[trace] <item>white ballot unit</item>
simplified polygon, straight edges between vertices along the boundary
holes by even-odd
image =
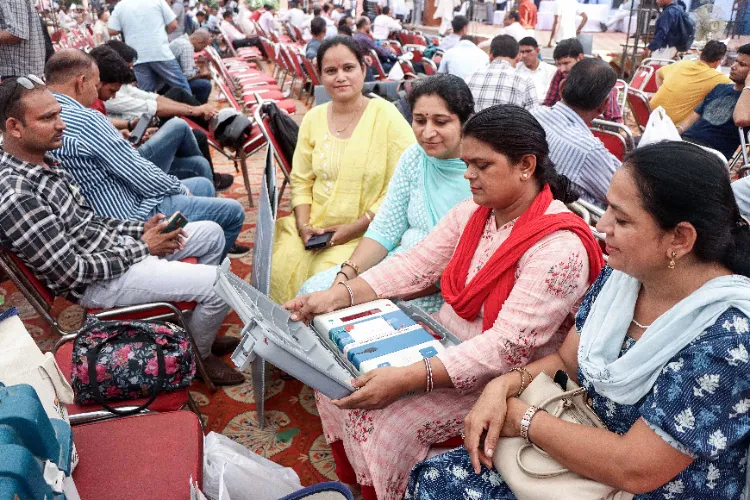
[[[257,355],[332,399],[344,398],[355,390],[350,384],[351,380],[372,369],[385,366],[405,366],[436,355],[447,347],[461,343],[458,339],[423,310],[410,304],[381,299],[315,317],[310,327],[290,319],[290,313],[253,287],[229,271],[229,259],[218,268],[215,290],[237,313],[245,325],[242,331],[242,340],[232,356],[232,360],[239,370],[245,370]]]

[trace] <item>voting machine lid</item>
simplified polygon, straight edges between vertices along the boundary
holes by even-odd
[[[335,399],[347,396],[356,390],[348,383],[356,376],[321,342],[318,334],[301,322],[292,321],[289,312],[262,293],[229,271],[229,260],[225,259],[222,265],[217,268],[217,277],[214,288],[218,295],[224,299],[240,317],[245,325],[242,331],[242,341],[231,358],[242,370],[254,358],[254,353],[329,397]]]

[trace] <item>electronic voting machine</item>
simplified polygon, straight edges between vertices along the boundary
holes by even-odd
[[[229,271],[229,260],[218,268],[215,290],[237,313],[245,325],[242,331],[242,340],[231,359],[240,370],[244,370],[257,355],[334,400],[347,396],[355,390],[349,382],[363,373],[382,366],[407,366],[424,358],[436,355],[447,347],[461,342],[424,311],[416,306],[382,299],[315,317],[310,327],[290,319],[290,313],[253,287]]]

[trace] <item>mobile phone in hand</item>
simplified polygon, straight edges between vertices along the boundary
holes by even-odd
[[[305,245],[305,249],[308,250],[318,249],[325,248],[328,244],[333,236],[333,232],[329,232],[321,234],[312,236]]]
[[[153,116],[148,113],[143,113],[140,118],[137,124],[128,139],[134,146],[139,146],[148,128],[151,123]]]
[[[162,234],[169,233],[181,228],[184,228],[188,221],[186,217],[178,211],[173,214],[167,221],[167,226],[162,230]]]

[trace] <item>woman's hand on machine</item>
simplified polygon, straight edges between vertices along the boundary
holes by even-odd
[[[347,291],[342,285],[335,288],[296,297],[281,306],[291,312],[291,319],[294,321],[301,321],[308,323],[312,320],[314,316],[327,313],[350,306],[350,298]]]
[[[372,370],[352,381],[352,385],[359,390],[344,398],[332,401],[339,409],[381,409],[388,406],[412,390],[413,377],[408,367],[385,367]]]

